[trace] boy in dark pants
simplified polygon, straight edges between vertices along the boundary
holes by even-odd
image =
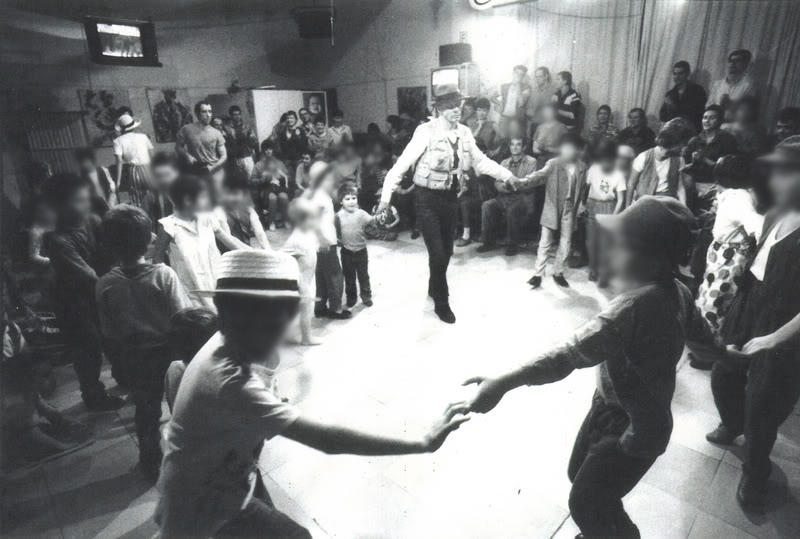
[[[96,306],[94,300],[94,288],[99,276],[105,273],[109,268],[108,256],[103,247],[100,219],[92,213],[92,186],[88,181],[71,174],[58,174],[49,178],[43,189],[45,197],[57,212],[58,222],[56,230],[51,234],[49,248],[52,265],[55,271],[54,308],[59,325],[75,358],[74,366],[79,382],[83,401],[90,411],[104,411],[116,409],[123,405],[122,399],[109,395],[100,379],[103,357]],[[113,373],[118,382],[124,382],[124,376],[114,368]]]
[[[624,510],[622,499],[637,484],[659,456],[666,450],[672,431],[671,402],[675,387],[677,365],[687,340],[709,342],[712,336],[694,303],[690,291],[673,277],[690,245],[694,219],[689,209],[676,200],[665,197],[644,197],[619,215],[598,215],[598,221],[612,233],[612,267],[622,286],[622,293],[564,344],[545,354],[541,358],[495,378],[475,377],[465,383],[478,383],[479,389],[470,406],[471,411],[485,413],[494,408],[508,391],[524,385],[541,385],[562,380],[576,369],[599,365],[598,384],[592,406],[578,434],[567,473],[573,484],[569,499],[571,515],[585,537],[639,538],[639,532]]]
[[[772,468],[770,454],[777,438],[779,427],[791,414],[800,396],[800,355],[797,340],[800,335],[800,293],[797,284],[800,279],[800,219],[800,136],[792,136],[779,143],[773,154],[761,159],[773,167],[770,179],[770,188],[775,201],[775,210],[767,215],[753,262],[742,277],[742,282],[720,330],[720,335],[728,345],[730,354],[749,360],[743,364],[717,363],[713,365],[711,384],[715,402],[721,419],[721,425],[706,436],[709,441],[723,445],[732,444],[739,435],[745,435],[742,475],[736,494],[738,502],[746,510],[763,510],[768,490],[768,481]]]
[[[139,459],[142,472],[153,479],[157,478],[162,456],[160,445],[159,427],[165,375],[173,358],[166,339],[170,318],[181,309],[192,306],[174,271],[166,265],[145,263],[144,255],[151,240],[152,223],[144,210],[128,205],[120,205],[109,211],[103,219],[103,231],[119,265],[99,280],[96,287],[96,297],[101,328],[108,353],[126,366],[135,407],[135,424],[139,447]]]
[[[358,295],[357,280],[362,302],[369,307],[373,305],[368,266],[368,257],[366,227],[376,219],[358,206],[358,191],[353,188],[344,188],[340,194],[342,209],[336,214],[336,227],[338,236],[342,246],[341,251],[342,270],[344,274],[346,303],[348,309],[356,305]]]

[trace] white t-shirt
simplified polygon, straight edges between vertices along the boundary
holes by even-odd
[[[652,149],[655,170],[658,178],[658,183],[656,193],[663,193],[669,191],[669,184],[668,177],[671,159],[667,158],[659,161],[655,155],[656,150]],[[639,154],[634,160],[632,166],[633,170],[641,173],[644,168],[648,152],[646,151]]]
[[[609,174],[604,173],[600,165],[596,164],[588,168],[587,177],[587,182],[589,186],[589,199],[601,201],[615,201],[619,193],[623,192],[627,190],[625,175],[620,171],[615,169]]]
[[[756,211],[754,198],[747,189],[728,189],[717,194],[717,206],[715,222],[712,233],[715,240],[720,241],[724,239],[740,226],[743,226],[746,232],[758,236],[762,229],[764,217]]]
[[[211,537],[246,505],[251,498],[257,474],[257,463],[264,441],[280,434],[298,418],[299,414],[295,408],[281,401],[272,391],[274,371],[261,365],[249,363],[244,366],[233,358],[223,336],[217,332],[200,350],[186,369],[177,393],[167,435],[165,453],[158,485],[160,495],[155,518],[164,537]]]
[[[294,257],[297,261],[300,273],[300,277],[298,282],[301,299],[306,300],[313,300],[316,296],[316,281],[315,272],[317,260],[317,252],[319,248],[319,241],[316,234],[312,231],[304,231],[296,227],[280,250]]]
[[[130,132],[119,136],[113,142],[113,149],[114,155],[121,158],[123,163],[135,165],[146,165],[150,164],[150,152],[154,148],[149,138],[146,134],[135,132]]]

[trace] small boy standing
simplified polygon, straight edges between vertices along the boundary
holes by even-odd
[[[121,205],[109,210],[103,221],[103,231],[119,265],[99,280],[96,287],[96,297],[102,334],[107,352],[125,366],[136,408],[135,422],[139,448],[140,469],[151,479],[157,478],[162,456],[160,445],[159,427],[165,375],[171,360],[166,334],[171,317],[180,310],[191,306],[191,302],[184,291],[174,270],[163,264],[152,264],[145,262],[144,255],[151,240],[152,223],[144,210],[130,205]]]
[[[559,156],[549,160],[541,170],[527,175],[521,183],[525,189],[546,185],[545,199],[540,221],[541,233],[534,269],[534,274],[528,282],[535,289],[540,287],[547,263],[552,256],[551,251],[555,244],[555,236],[560,235],[553,267],[553,278],[557,285],[564,287],[570,286],[563,275],[566,261],[571,249],[572,234],[575,226],[576,216],[585,186],[586,166],[581,159],[581,153],[585,146],[584,140],[578,134],[566,133],[559,142]]]
[[[305,198],[295,199],[290,205],[289,214],[294,229],[281,250],[295,258],[298,264],[299,272],[298,286],[300,299],[299,308],[299,324],[301,332],[300,344],[304,346],[311,346],[321,344],[319,340],[315,339],[312,335],[312,318],[314,314],[317,287],[316,282],[316,272],[318,253],[320,247],[317,231],[319,229],[320,213],[311,201]]]
[[[589,281],[598,281],[598,287],[603,288],[607,287],[609,278],[606,261],[608,245],[608,235],[599,227],[597,219],[597,215],[615,214],[619,213],[625,205],[626,178],[623,173],[616,169],[618,146],[616,142],[609,140],[602,140],[596,148],[597,163],[591,166],[587,173],[587,194],[586,207],[588,215],[587,226],[587,249],[589,257]]]
[[[534,361],[495,378],[475,377],[465,383],[478,383],[479,389],[470,406],[472,412],[486,413],[493,409],[508,391],[524,385],[542,385],[562,380],[575,370],[599,365],[596,390],[591,408],[578,433],[568,467],[568,475],[573,485],[568,499],[571,514],[583,537],[640,537],[639,531],[623,508],[622,498],[633,489],[667,447],[673,427],[671,404],[676,382],[676,366],[682,355],[686,341],[712,342],[712,336],[692,298],[691,292],[675,278],[680,262],[690,248],[694,218],[686,206],[670,197],[644,197],[618,216],[600,215],[597,220],[612,233],[612,263],[623,292],[565,343]]]
[[[366,227],[375,221],[375,217],[358,207],[358,193],[356,189],[346,187],[340,194],[342,206],[336,216],[336,224],[338,235],[342,245],[341,252],[342,269],[344,274],[346,303],[349,309],[356,305],[359,288],[362,301],[368,308],[373,305],[368,268],[368,257]]]
[[[109,257],[103,246],[100,218],[92,214],[91,184],[86,180],[71,174],[56,174],[47,180],[43,188],[44,197],[57,212],[57,228],[50,236],[49,249],[50,259],[55,272],[54,309],[60,327],[75,357],[74,367],[79,381],[83,401],[90,411],[98,412],[116,409],[124,404],[123,400],[108,394],[100,378],[103,356],[97,309],[94,299],[94,289],[99,277],[109,269]],[[113,365],[112,372],[117,381],[125,382],[123,374]]]

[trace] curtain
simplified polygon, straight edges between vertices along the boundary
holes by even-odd
[[[474,44],[474,56],[490,86],[506,82],[513,65],[521,63],[532,69],[540,65],[547,66],[553,74],[563,69],[570,71],[587,107],[587,128],[591,125],[598,105],[611,105],[616,126],[624,127],[627,110],[643,106],[655,126],[665,92],[672,86],[671,66],[679,60],[688,60],[692,67],[693,78],[708,90],[711,82],[725,76],[727,54],[733,50],[744,47],[754,53],[751,70],[762,89],[762,124],[771,126],[778,108],[800,105],[800,1],[794,0],[586,0],[566,2],[562,0],[541,0],[475,13],[465,25]]]

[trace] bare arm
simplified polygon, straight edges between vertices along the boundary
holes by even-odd
[[[640,178],[641,172],[634,169],[631,173],[628,183],[626,193],[626,205],[629,206],[633,201],[635,191],[638,186],[639,178]]]
[[[402,179],[403,174],[417,162],[427,148],[429,135],[428,128],[420,126],[415,132],[411,140],[406,147],[393,166],[386,175],[381,196],[381,206],[387,206],[391,198],[391,196],[395,189]]]
[[[443,415],[431,428],[428,433],[417,439],[406,439],[383,436],[341,426],[336,426],[305,418],[298,418],[283,432],[284,436],[297,442],[329,454],[348,454],[372,456],[415,454],[436,451],[444,442],[448,435],[470,418],[459,414],[465,414],[467,410],[466,402],[449,405]]]
[[[157,233],[153,248],[153,263],[168,263],[167,256],[167,251],[172,237],[162,228],[160,228]]]
[[[242,249],[248,250],[252,249],[251,247],[224,230],[220,227],[215,228],[215,238],[219,241],[229,249],[233,250]]]
[[[614,214],[617,214],[621,212],[625,205],[626,195],[626,191],[618,191],[617,193],[615,209],[614,210]],[[588,189],[587,191],[587,197],[588,195]]]
[[[123,164],[122,158],[120,155],[116,155],[115,158],[116,165],[115,172],[115,178],[114,182],[118,189],[120,184],[121,180]]]
[[[249,210],[250,223],[255,235],[256,240],[263,250],[271,250],[272,248],[266,233],[255,209],[251,207]]]

